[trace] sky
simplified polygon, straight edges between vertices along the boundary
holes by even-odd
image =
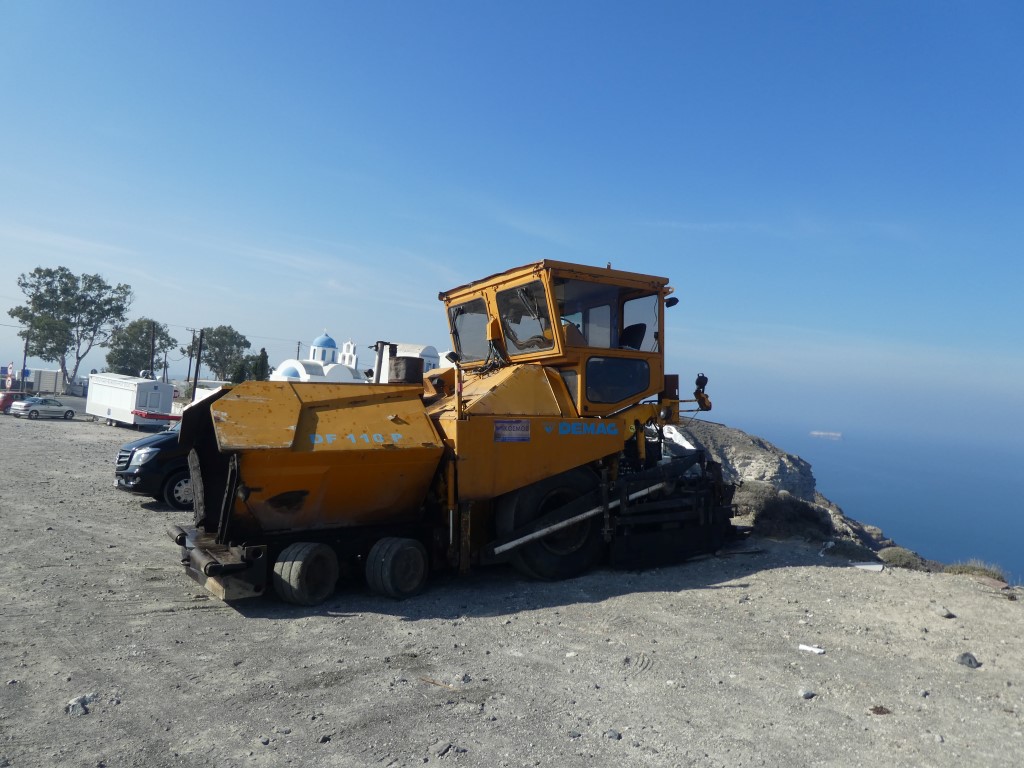
[[[22,343],[6,310],[23,302],[16,275],[58,265],[133,287],[131,316],[157,319],[184,345],[195,327],[231,325],[278,364],[323,332],[368,348],[376,339],[450,347],[439,292],[510,267],[548,258],[668,276],[680,300],[667,317],[667,366],[686,382],[706,372],[716,419],[752,432],[788,428],[971,441],[981,435],[1021,451],[1024,416],[1024,6],[1018,2],[601,2],[393,2],[65,2],[0,0],[0,359],[21,361]],[[82,368],[104,368],[104,350],[96,350]],[[184,377],[188,359],[178,359],[170,373]]]

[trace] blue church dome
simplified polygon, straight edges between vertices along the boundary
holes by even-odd
[[[311,346],[321,348],[328,348],[337,349],[337,344],[326,332],[314,340]]]
[[[276,372],[279,375],[284,377],[301,378],[300,372],[293,366],[288,366]]]

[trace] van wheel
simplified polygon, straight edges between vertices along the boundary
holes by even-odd
[[[320,543],[299,542],[288,546],[279,555],[274,565],[273,580],[274,588],[279,597],[287,602],[298,605],[316,605],[323,602],[334,593],[339,575],[339,566],[336,554],[330,546]]]
[[[162,497],[166,504],[176,509],[185,510],[193,507],[193,493],[190,476],[187,471],[182,470],[174,473],[164,482]]]
[[[401,599],[412,596],[420,592],[425,584],[428,572],[428,561],[426,549],[422,543],[414,539],[394,537],[386,537],[376,542],[371,549],[366,562],[366,577],[368,586],[373,592],[397,599]]]
[[[525,544],[511,551],[509,559],[512,565],[524,575],[545,580],[559,580],[579,575],[598,565],[604,557],[606,548],[601,531],[601,516],[595,515],[576,524]],[[592,491],[597,485],[597,477],[588,469],[578,468],[553,477],[549,477],[506,496],[499,503],[497,511],[497,532],[503,536]]]

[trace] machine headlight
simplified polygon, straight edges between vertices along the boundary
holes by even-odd
[[[151,460],[159,453],[159,449],[150,447],[137,449],[132,456],[129,466],[139,466]]]

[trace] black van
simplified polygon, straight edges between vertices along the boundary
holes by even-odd
[[[188,451],[179,447],[178,438],[180,422],[176,422],[166,430],[122,445],[117,455],[115,473],[117,487],[122,490],[137,494],[150,496],[177,509],[191,509],[193,505],[193,496],[188,465]]]

